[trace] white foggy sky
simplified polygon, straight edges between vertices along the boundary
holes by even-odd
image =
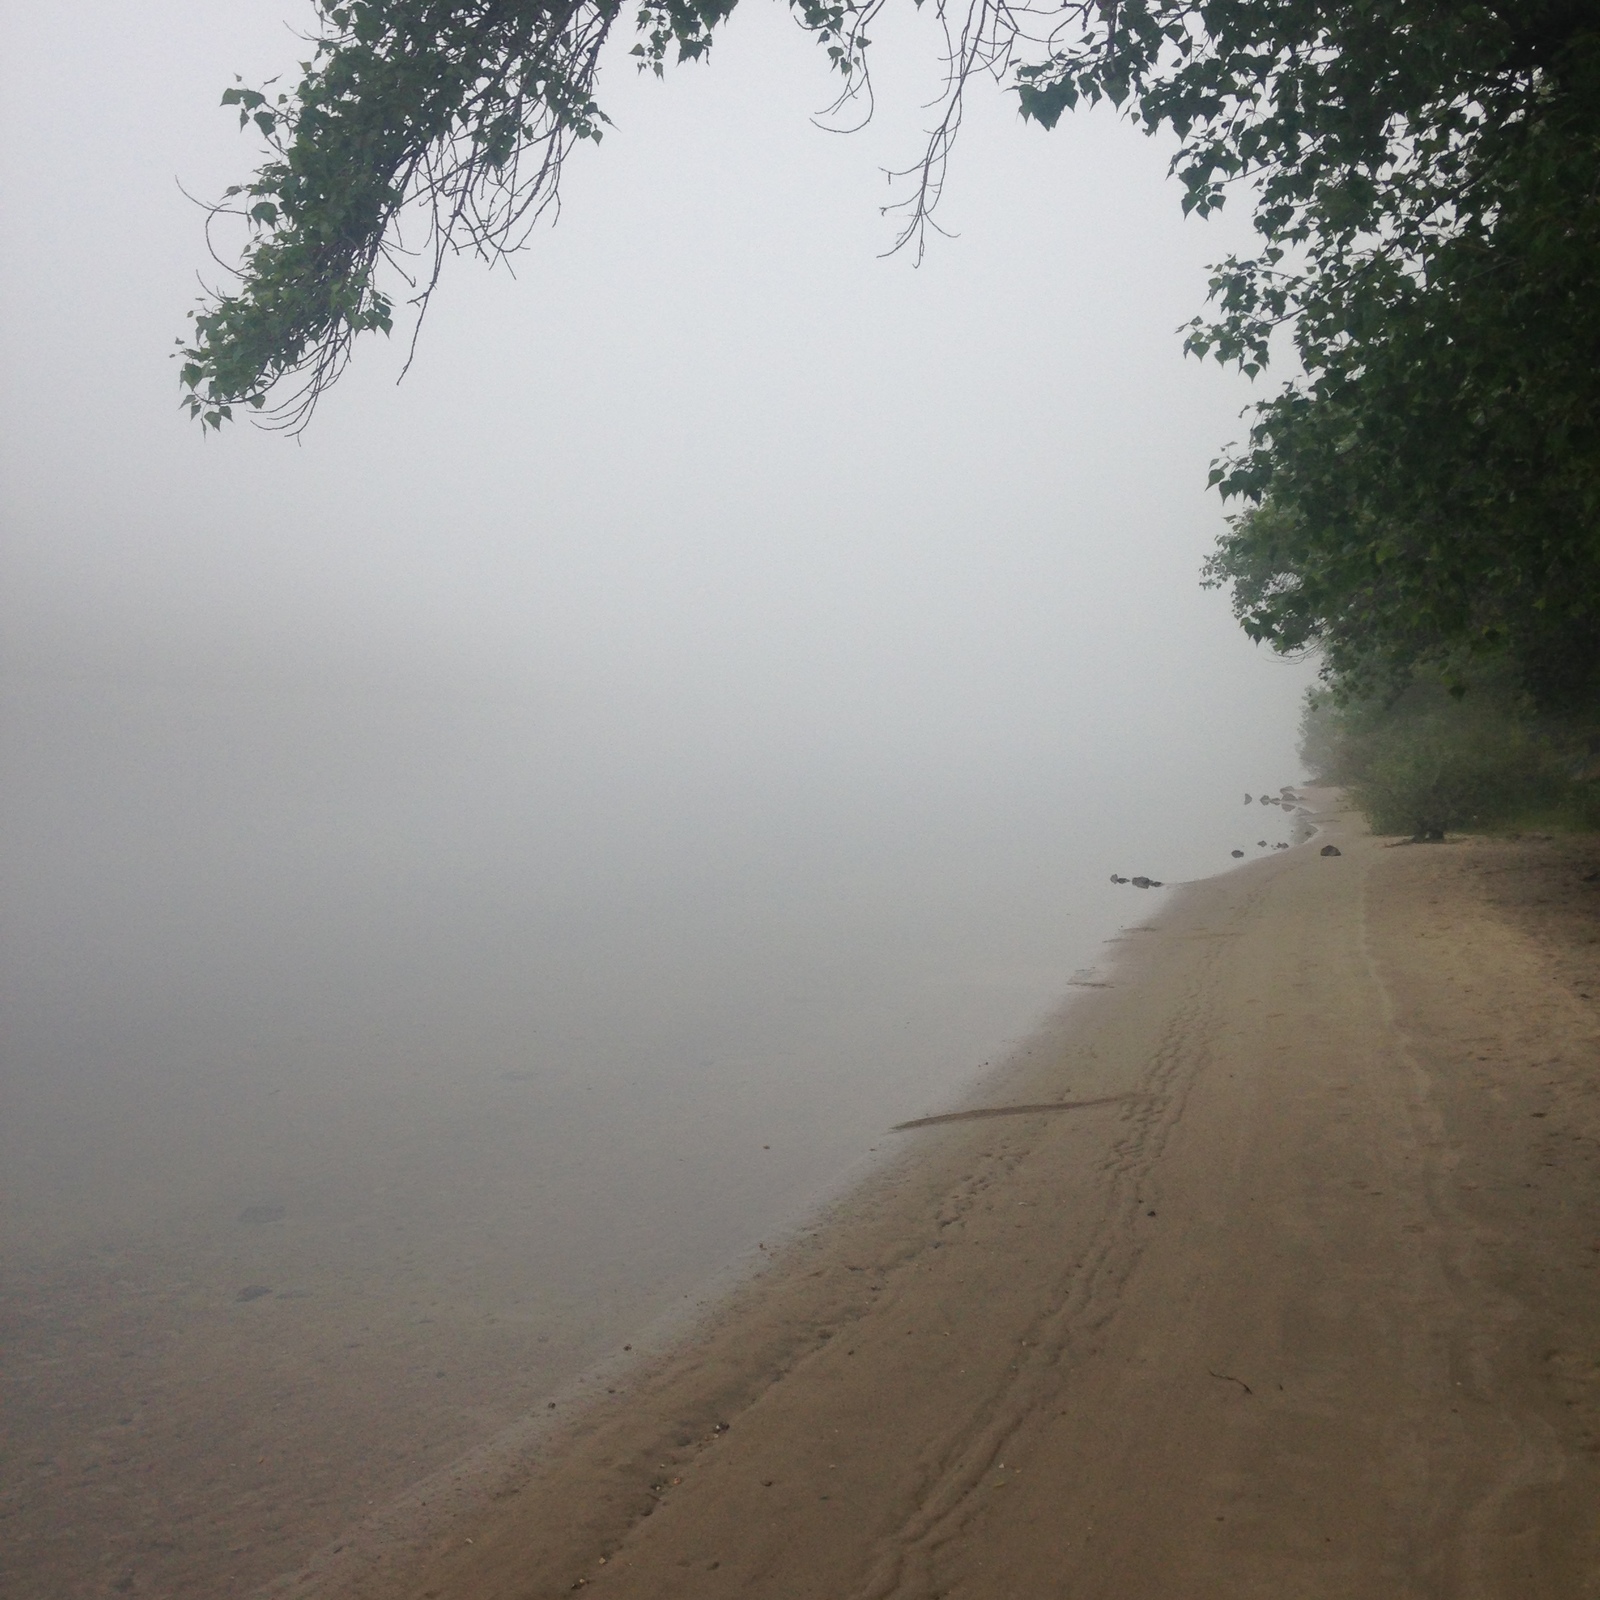
[[[1204,477],[1251,395],[1237,376],[1181,358],[1176,327],[1203,306],[1205,266],[1243,236],[1245,218],[1185,223],[1159,147],[1102,113],[1070,118],[1052,135],[1022,124],[997,88],[976,85],[940,220],[959,237],[935,240],[923,267],[880,255],[892,238],[883,168],[908,163],[938,79],[935,33],[909,13],[877,29],[880,118],[865,134],[840,138],[808,120],[832,92],[819,53],[778,6],[749,0],[719,37],[711,63],[643,79],[615,52],[600,95],[617,128],[569,164],[563,216],[508,273],[460,260],[447,269],[409,378],[395,387],[405,340],[366,343],[301,444],[242,425],[207,441],[178,412],[171,350],[203,265],[201,216],[177,188],[208,196],[249,173],[257,146],[216,103],[226,83],[292,71],[299,54],[286,0],[5,8],[3,116],[4,599],[12,659],[201,677],[228,672],[367,678],[439,673],[623,699],[645,723],[657,713],[828,747],[903,738],[929,754],[967,740],[1023,760],[1041,743],[1081,749],[1109,739],[1224,742],[1286,757],[1305,670],[1252,648],[1195,575],[1223,515]]]

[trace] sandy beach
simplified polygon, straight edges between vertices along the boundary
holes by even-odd
[[[1596,1056],[1600,1002],[1600,843],[1590,838],[1466,839],[1426,848],[1375,841],[1330,808],[1318,840],[1176,893],[1148,924],[1127,930],[1115,965],[968,1107],[1053,1106],[903,1130],[904,1151],[879,1176],[800,1232],[678,1347],[604,1378],[601,1393],[512,1459],[460,1468],[282,1585],[285,1592],[366,1600],[526,1600],[583,1590],[621,1597],[907,1597],[1586,1596],[1600,1593],[1600,1354]]]

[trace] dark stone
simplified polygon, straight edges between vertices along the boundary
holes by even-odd
[[[1336,857],[1342,855],[1341,849],[1331,844],[1323,846],[1319,854],[1324,857]]]

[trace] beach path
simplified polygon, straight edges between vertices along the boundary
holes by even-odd
[[[785,1249],[679,1349],[627,1377],[543,1457],[437,1530],[422,1551],[371,1553],[299,1591],[417,1600],[525,1600],[584,1591],[620,1600],[935,1600],[1169,1600],[1600,1595],[1600,1084],[1598,844],[1589,838],[1390,848],[1333,817],[1319,841],[1178,892],[1150,926],[1127,931],[1108,988],[1085,993],[973,1106],[1065,1106],[904,1130],[904,1157]]]

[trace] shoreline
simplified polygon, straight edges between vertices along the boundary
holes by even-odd
[[[1101,958],[1076,972],[1061,997],[1003,1056],[977,1073],[956,1095],[950,1109],[882,1129],[877,1145],[760,1245],[742,1251],[698,1285],[688,1303],[656,1316],[624,1346],[579,1371],[536,1410],[415,1483],[312,1554],[304,1565],[279,1575],[251,1591],[264,1599],[293,1593],[314,1600],[357,1600],[390,1593],[388,1574],[403,1574],[462,1538],[486,1505],[501,1503],[561,1460],[597,1417],[654,1379],[702,1334],[740,1316],[739,1308],[762,1283],[792,1267],[795,1251],[809,1251],[863,1209],[877,1204],[927,1152],[911,1142],[922,1128],[992,1115],[974,1104],[1011,1093],[1010,1085],[1068,1042],[1082,1014],[1110,991],[1127,987],[1151,918],[1162,917],[1185,895],[1301,848],[1322,833],[1316,817],[1305,811],[1295,819],[1299,836],[1288,850],[1228,864],[1209,876],[1162,884],[1143,919],[1128,922],[1100,943]],[[1002,1115],[1025,1114],[1008,1105]],[[1319,792],[1301,785],[1303,798]],[[883,1148],[892,1137],[900,1148]]]
[[[559,1471],[569,1453],[640,1393],[669,1375],[697,1339],[736,1325],[771,1283],[798,1272],[814,1277],[809,1258],[849,1226],[893,1203],[894,1193],[926,1163],[934,1143],[921,1127],[951,1122],[959,1139],[978,1105],[1029,1095],[1062,1049],[1068,1048],[1086,1015],[1106,1007],[1109,995],[1135,987],[1150,936],[1186,897],[1299,852],[1323,831],[1321,813],[1300,818],[1306,835],[1289,850],[1230,864],[1209,877],[1164,884],[1143,919],[1131,920],[1101,943],[1102,958],[1075,974],[1062,999],[1003,1057],[967,1084],[947,1111],[882,1130],[879,1148],[793,1219],[771,1244],[744,1251],[701,1285],[692,1303],[656,1317],[621,1351],[590,1365],[559,1389],[545,1412],[532,1413],[395,1497],[298,1567],[253,1591],[263,1597],[296,1594],[315,1600],[360,1600],[413,1591],[412,1573],[429,1569],[441,1551],[466,1548],[486,1507],[502,1504],[549,1470]],[[900,1148],[881,1150],[892,1136]]]
[[[340,1027],[379,997],[328,972],[302,1028],[292,982],[261,1011],[262,1032],[237,1028],[230,1007],[257,990],[195,976],[165,1033],[154,996],[125,995],[126,1059],[94,1002],[106,975],[90,966],[17,1020],[26,1046],[10,1064],[4,1375],[15,1396],[0,1481],[8,1538],[0,1559],[0,1590],[91,1597],[110,1583],[175,1597],[257,1593],[305,1570],[347,1569],[363,1549],[399,1565],[560,1445],[590,1397],[633,1388],[643,1358],[680,1344],[795,1232],[925,1138],[890,1126],[962,1105],[1059,1008],[1100,991],[1063,980],[1120,949],[1101,941],[1172,894],[1107,885],[1105,869],[1147,869],[1173,882],[1222,864],[1239,817],[1213,795],[1144,850],[1149,813],[1118,814],[1118,833],[1070,827],[1024,862],[1015,840],[991,852],[1001,870],[926,897],[904,871],[837,895],[841,935],[825,960],[797,933],[741,967],[688,957],[682,994],[623,984],[584,1037],[560,1032],[584,1006],[549,1005],[550,1034],[508,1025],[544,1004],[511,996],[512,961],[484,968],[482,1018],[459,1017],[448,1062],[407,1026],[462,1000],[460,970],[435,993],[394,994],[339,1049]],[[86,1031],[58,1074],[33,1069],[75,1032],[50,1011],[81,989]],[[875,921],[886,935],[881,953],[857,939]],[[761,926],[778,934],[789,918],[776,904]],[[993,832],[990,819],[973,816],[971,838]]]
[[[323,1600],[529,1600],[591,1588],[621,1597],[1126,1596],[1592,1594],[1600,1557],[1590,1509],[1600,1489],[1600,1393],[1592,1213],[1600,1181],[1600,1105],[1590,1080],[1599,1034],[1600,948],[1589,939],[1600,841],[1474,841],[1394,853],[1329,818],[1340,859],[1299,847],[1175,891],[1150,924],[1125,930],[1107,989],[1085,990],[973,1093],[990,1103],[1102,1103],[916,1128],[878,1172],[819,1214],[670,1348],[650,1353],[488,1490],[477,1484],[419,1541],[354,1549],[282,1586]]]
[[[1126,970],[1139,959],[1139,937],[1156,930],[1140,922],[1119,928],[1100,945],[1113,955],[1079,971],[1098,975],[1093,983],[1069,982],[1066,995],[1000,1058],[962,1087],[952,1109],[883,1128],[876,1146],[765,1242],[741,1252],[699,1285],[688,1304],[658,1315],[621,1348],[575,1374],[544,1405],[410,1487],[313,1554],[305,1564],[251,1590],[263,1600],[293,1594],[308,1600],[360,1600],[415,1590],[414,1573],[427,1569],[440,1552],[477,1544],[471,1532],[488,1507],[506,1502],[547,1471],[559,1470],[568,1453],[638,1393],[672,1372],[696,1339],[735,1324],[767,1284],[797,1270],[840,1229],[887,1200],[926,1158],[927,1150],[913,1142],[923,1127],[965,1123],[994,1114],[972,1103],[1005,1094],[1013,1078],[1036,1071],[1036,1057],[1053,1054],[1070,1035],[1082,1011],[1130,982]],[[1159,916],[1180,896],[1275,856],[1228,865],[1211,877],[1163,884],[1148,915]],[[1001,1115],[1028,1114],[1008,1105]],[[1131,1097],[1106,1096],[1108,1106]],[[883,1148],[892,1137],[900,1147]]]

